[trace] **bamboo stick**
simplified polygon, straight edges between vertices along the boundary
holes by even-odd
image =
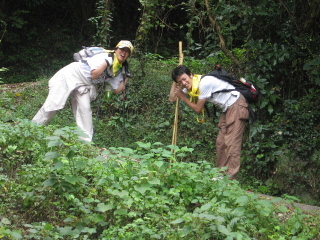
[[[173,130],[172,145],[177,145],[177,140],[178,126],[178,122],[179,108],[180,100],[181,99],[177,98],[176,103],[175,113],[174,124]],[[182,65],[183,63],[183,56],[184,58],[182,47],[182,41],[180,41],[179,44],[179,65]]]

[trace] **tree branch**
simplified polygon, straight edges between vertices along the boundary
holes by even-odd
[[[219,37],[220,42],[220,46],[223,52],[235,63],[240,67],[240,61],[231,53],[227,47],[227,45],[224,37],[222,33],[221,28],[215,17],[211,12],[210,6],[209,4],[209,0],[205,0],[207,11],[209,15],[209,19],[213,26]]]
[[[3,33],[2,34],[0,38],[0,44],[6,32],[6,28],[7,26],[6,22],[5,22],[2,20],[0,20],[0,24],[1,22],[4,27]]]

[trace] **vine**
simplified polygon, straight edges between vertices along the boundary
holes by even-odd
[[[156,0],[150,1],[146,1],[140,0],[141,8],[140,7],[141,14],[139,27],[136,33],[136,45],[138,49],[142,45],[148,41],[152,40],[156,43],[150,45],[154,45],[156,50],[158,49],[160,41],[163,39],[163,33],[164,29],[168,29],[173,32],[176,28],[168,19],[172,11],[184,5],[184,2],[174,1],[169,0],[163,1]],[[150,31],[155,30],[155,33]]]
[[[97,2],[97,16],[89,19],[96,26],[97,30],[96,34],[94,38],[95,39],[95,43],[101,46],[110,46],[110,42],[112,38],[112,34],[111,24],[113,20],[112,11],[112,0],[101,0]]]
[[[4,27],[4,31],[3,29],[1,36],[0,37],[0,43],[1,43],[4,36],[6,32],[6,28],[7,26],[6,22],[5,22],[2,20],[0,20],[1,25],[5,26]]]
[[[217,33],[219,37],[221,50],[239,67],[241,66],[240,62],[232,53],[228,48],[226,42],[225,38],[222,32],[221,27],[219,23],[211,10],[209,3],[209,0],[205,0],[206,7],[208,14],[209,19]]]

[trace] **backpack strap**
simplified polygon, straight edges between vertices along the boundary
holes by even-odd
[[[236,89],[224,89],[211,93],[211,99],[213,96],[213,94],[224,92],[239,91]]]
[[[123,64],[125,75],[126,77],[131,78],[132,76],[132,74],[129,67],[129,62],[128,64],[127,59]]]
[[[129,64],[126,59],[126,61],[122,64],[121,74],[123,74],[123,80],[128,77],[132,77],[132,76],[131,72],[129,68]],[[111,78],[113,77],[110,73],[109,75],[107,68],[105,71],[105,79],[107,78]],[[114,60],[114,53],[108,53],[108,57],[111,57],[112,59],[112,63]],[[107,60],[108,65],[110,64]],[[109,65],[108,68],[110,67]]]

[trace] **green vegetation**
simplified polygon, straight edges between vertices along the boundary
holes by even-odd
[[[78,141],[77,130],[71,127],[57,128],[52,126],[46,127],[37,126],[29,121],[18,120],[13,124],[1,124],[1,176],[0,180],[1,194],[1,214],[0,236],[12,239],[190,239],[314,239],[318,236],[319,217],[305,215],[298,209],[291,209],[279,199],[267,200],[242,190],[237,182],[226,179],[215,181],[210,180],[220,175],[219,170],[208,161],[183,162],[184,156],[191,154],[195,150],[185,147],[165,146],[161,143],[149,143],[137,142],[135,148],[113,147],[101,152],[93,146]],[[176,154],[175,158],[171,149],[175,149]]]
[[[260,239],[319,239],[320,220],[318,215],[309,215],[290,205],[292,200],[299,200],[292,196],[287,186],[275,186],[276,182],[290,182],[296,179],[303,162],[299,159],[300,165],[291,164],[291,174],[287,175],[288,169],[280,169],[281,165],[288,166],[288,160],[310,151],[307,147],[317,143],[317,139],[303,143],[301,152],[289,151],[293,145],[301,144],[307,135],[286,139],[302,131],[306,134],[315,134],[308,124],[293,129],[290,125],[281,126],[282,121],[303,121],[302,115],[295,112],[312,99],[298,102],[288,102],[286,114],[279,114],[272,125],[250,125],[243,154],[243,168],[240,182],[226,179],[213,182],[212,178],[221,176],[214,164],[215,160],[214,148],[217,116],[212,115],[204,125],[197,123],[195,114],[181,103],[178,142],[178,146],[171,146],[173,117],[175,105],[168,102],[168,91],[171,84],[170,71],[176,64],[177,58],[165,60],[158,55],[148,54],[144,70],[146,74],[142,74],[141,63],[133,58],[132,67],[136,73],[129,86],[127,100],[122,100],[122,95],[113,97],[111,101],[105,100],[102,94],[93,105],[96,129],[95,144],[88,144],[79,140],[79,131],[75,125],[70,105],[58,113],[49,126],[39,126],[30,121],[47,96],[47,78],[13,89],[3,89],[0,98],[1,132],[0,195],[0,238],[19,239]],[[269,200],[247,191],[248,186],[258,192],[269,193],[287,189],[287,200],[276,198]],[[207,72],[209,64],[203,64],[203,61],[185,58],[185,62],[198,72]],[[270,178],[272,167],[278,167],[276,178]],[[313,176],[311,165],[310,172],[304,172],[304,179]],[[318,159],[315,151],[312,164],[317,164]],[[265,179],[269,180],[269,185],[264,184]],[[311,127],[318,123],[310,122]],[[313,117],[306,115],[309,120]]]
[[[0,6],[0,238],[7,239],[224,239],[319,239],[319,217],[303,213],[288,206],[291,200],[320,206],[320,154],[319,150],[320,138],[320,51],[319,46],[320,6],[318,0],[286,0],[278,1],[262,0],[254,4],[249,1],[233,0],[229,1],[133,0],[52,1],[46,0],[1,0]],[[220,64],[237,77],[245,77],[260,88],[261,100],[252,107],[255,117],[249,124],[245,135],[239,181],[211,181],[220,173],[215,167],[215,143],[219,114],[209,105],[209,115],[206,123],[197,124],[195,113],[181,102],[179,114],[178,146],[171,146],[173,121],[175,105],[167,101],[171,84],[170,72],[178,63],[178,41],[183,41],[184,63],[196,73],[209,73],[215,64]],[[130,62],[134,76],[128,87],[126,101],[123,95],[115,96],[110,100],[104,98],[103,87],[99,87],[99,98],[92,104],[95,129],[94,144],[85,144],[77,138],[80,133],[75,124],[70,104],[58,112],[49,126],[39,126],[29,122],[43,103],[47,95],[48,80],[52,74],[72,60],[72,54],[83,46],[99,45],[112,49],[121,38],[134,42],[135,52]],[[277,199],[267,200],[245,190],[290,199],[285,203]],[[4,85],[20,83],[16,87]]]

